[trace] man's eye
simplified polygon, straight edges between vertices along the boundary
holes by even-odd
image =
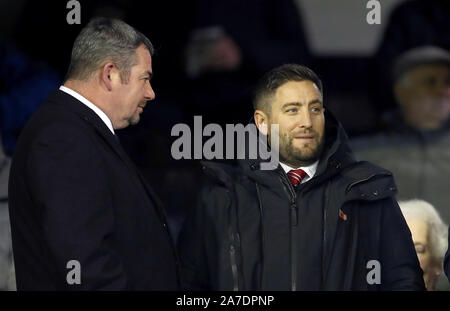
[[[431,87],[435,86],[437,83],[437,79],[434,77],[429,77],[424,80],[424,84]]]
[[[425,251],[425,246],[423,245],[416,245],[416,252],[419,253],[424,253]]]
[[[297,108],[291,108],[286,111],[286,112],[290,113],[294,113],[297,112]]]
[[[322,110],[322,108],[318,107],[314,107],[310,110],[314,113],[320,113]]]

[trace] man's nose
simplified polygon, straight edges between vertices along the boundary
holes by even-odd
[[[444,85],[443,90],[444,96],[445,96],[449,98],[450,98],[450,82],[447,82],[445,86]]]
[[[297,123],[297,127],[304,128],[310,128],[312,127],[311,114],[310,114],[308,109],[301,109],[303,110],[299,113]]]
[[[435,89],[438,95],[448,97],[450,96],[450,77],[445,78],[447,79],[441,79],[436,83],[436,87]]]
[[[146,87],[145,93],[144,97],[145,95],[146,100],[151,100],[155,99],[155,95],[156,96],[154,91],[152,87],[149,82],[149,84]]]

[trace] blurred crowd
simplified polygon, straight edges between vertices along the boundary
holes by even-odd
[[[391,12],[381,41],[374,55],[353,61],[348,57],[334,57],[332,62],[311,52],[300,7],[295,0],[238,0],[146,1],[81,1],[82,13],[81,25],[68,25],[66,21],[67,7],[48,1],[21,1],[18,17],[7,33],[0,33],[0,132],[2,144],[0,157],[0,289],[14,290],[14,278],[7,208],[7,186],[9,162],[22,127],[50,92],[61,85],[69,63],[71,46],[80,29],[94,16],[118,17],[148,36],[157,49],[153,60],[155,100],[142,116],[140,124],[118,132],[122,144],[165,202],[175,239],[185,216],[189,212],[203,181],[195,161],[174,160],[169,151],[174,138],[169,134],[176,123],[192,124],[194,115],[202,115],[204,124],[248,123],[252,116],[252,92],[257,79],[267,70],[284,63],[298,63],[310,67],[319,74],[324,84],[325,107],[333,112],[343,124],[352,142],[352,146],[358,160],[370,161],[393,172],[398,188],[398,199],[412,232],[428,289],[449,289],[448,282],[442,281],[442,263],[450,218],[450,91],[450,0],[405,0]],[[342,106],[335,104],[343,93],[349,100]]]

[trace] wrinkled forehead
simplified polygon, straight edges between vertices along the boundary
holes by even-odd
[[[408,226],[410,229],[412,236],[414,242],[419,242],[425,244],[427,243],[428,239],[428,223],[425,221],[421,219],[410,218],[406,218]]]

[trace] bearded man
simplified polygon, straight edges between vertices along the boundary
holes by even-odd
[[[204,169],[213,182],[203,191],[197,208],[187,220],[179,239],[179,248],[182,265],[182,281],[185,289],[212,290],[425,290],[422,273],[409,230],[395,199],[396,187],[391,173],[367,162],[357,162],[347,145],[347,137],[341,125],[323,106],[322,83],[314,72],[300,65],[288,64],[273,69],[262,78],[256,89],[254,101],[254,123],[267,142],[271,142],[274,134],[278,136],[278,148],[279,164],[274,170],[261,170],[263,159],[241,159],[234,166],[227,163],[204,162]]]

